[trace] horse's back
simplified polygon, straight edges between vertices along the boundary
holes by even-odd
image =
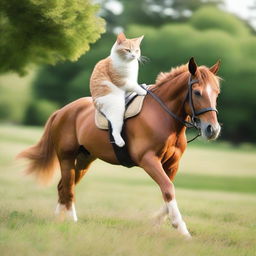
[[[77,148],[82,145],[89,151],[91,155],[113,164],[117,164],[118,162],[116,158],[111,144],[109,140],[108,132],[100,129],[96,127],[95,120],[95,108],[91,97],[83,97],[72,102],[68,104],[59,110],[58,111],[57,116],[55,133],[58,138],[58,142],[62,148]]]
[[[91,113],[95,111],[92,99],[91,97],[84,97],[76,100],[66,105],[57,111],[57,115],[56,119],[57,119],[56,123],[61,123],[62,127],[64,125],[72,126],[72,125],[76,126],[77,125],[77,121],[81,115],[85,118]]]
[[[81,120],[80,116],[83,116],[86,122],[86,117],[89,113],[93,111],[94,106],[91,97],[85,97],[74,101],[66,105],[54,113],[55,115],[54,123],[53,123],[51,131],[52,135],[52,138],[54,142],[56,151],[60,153],[68,151],[77,151],[78,147],[79,147],[79,143],[77,135],[78,133],[78,129],[81,124]]]
[[[59,110],[59,112],[63,112],[63,113],[71,110],[74,111],[84,111],[89,108],[94,108],[93,103],[92,97],[82,97],[66,105]]]

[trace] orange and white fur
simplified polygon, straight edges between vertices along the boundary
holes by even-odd
[[[124,146],[125,142],[121,136],[121,130],[122,130],[125,107],[125,94],[128,92],[135,92],[139,95],[146,95],[146,91],[139,86],[137,81],[138,75],[138,69],[139,67],[138,62],[141,55],[140,46],[143,36],[131,39],[127,39],[123,32],[117,36],[117,39],[111,50],[110,56],[98,62],[94,69],[90,79],[90,86],[91,94],[93,98],[95,106],[99,111],[103,113],[110,122],[112,126],[112,134],[116,144],[120,147]]]

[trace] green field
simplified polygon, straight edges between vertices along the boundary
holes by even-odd
[[[167,222],[159,229],[153,228],[151,216],[162,204],[162,198],[159,189],[149,177],[139,168],[128,169],[96,161],[90,171],[76,188],[77,211],[79,220],[76,224],[68,222],[63,223],[56,221],[53,214],[57,199],[56,187],[58,176],[54,179],[53,184],[48,187],[41,187],[30,177],[23,176],[22,171],[25,163],[14,161],[15,155],[21,150],[37,141],[43,129],[1,125],[0,130],[0,144],[1,148],[0,161],[1,166],[0,173],[0,251],[2,256],[19,255],[29,256],[44,255],[126,256],[149,256],[153,255],[190,256],[231,256],[256,255],[256,150],[252,147],[233,148],[226,144],[210,143],[196,143],[189,146],[182,160],[180,171],[175,181],[177,198],[181,211],[193,238],[189,241],[180,236]]]

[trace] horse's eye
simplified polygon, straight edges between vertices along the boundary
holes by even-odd
[[[201,96],[201,92],[197,90],[195,90],[194,93],[196,96]]]

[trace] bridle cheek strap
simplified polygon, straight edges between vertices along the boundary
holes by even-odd
[[[216,108],[208,107],[209,108],[204,108],[199,110],[195,110],[194,104],[193,103],[192,92],[192,88],[193,84],[197,83],[200,81],[196,79],[192,79],[191,75],[189,78],[188,85],[188,99],[190,107],[192,114],[191,118],[193,125],[197,127],[196,121],[195,121],[198,117],[198,116],[207,112],[213,111],[217,113],[218,115],[218,112]]]

